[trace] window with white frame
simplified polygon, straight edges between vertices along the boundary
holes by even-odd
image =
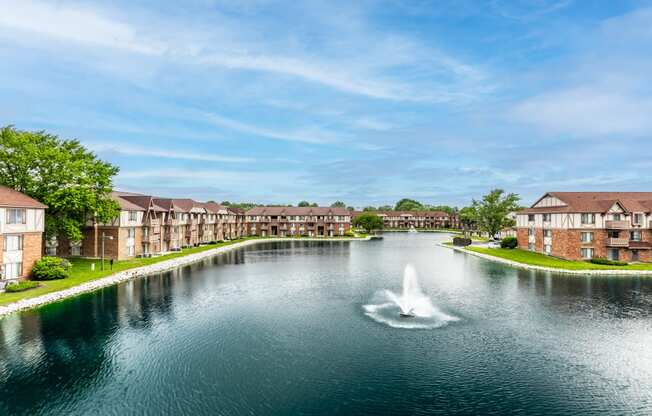
[[[26,210],[24,209],[10,208],[6,210],[6,224],[26,224]]]
[[[21,251],[23,248],[23,236],[21,235],[6,235],[5,238],[4,251]]]
[[[544,247],[544,252],[547,254],[551,254],[552,250],[552,246],[549,244],[545,244]]]
[[[534,222],[535,220],[535,215],[533,214],[528,214],[528,221],[530,222]]]
[[[81,256],[81,243],[71,243],[71,255],[74,256]]]
[[[641,241],[641,231],[639,230],[635,230],[630,232],[630,240],[633,241]]]
[[[549,213],[545,213],[541,216],[543,217],[543,222],[550,222],[551,220],[551,214]]]
[[[22,262],[18,262],[14,263],[4,263],[2,273],[2,278],[7,279],[15,279],[19,278],[22,274]]]
[[[639,225],[643,224],[643,214],[641,213],[634,213],[633,216],[633,224]]]
[[[134,256],[135,254],[135,246],[128,246],[127,249],[127,255],[130,256]]]
[[[534,236],[535,234],[535,229],[533,228],[529,228],[528,231],[528,236]]]
[[[546,237],[552,237],[552,230],[548,229],[544,229],[546,230],[543,230],[543,236]]]
[[[593,233],[591,232],[581,232],[580,237],[581,242],[584,243],[589,243],[593,242]]]
[[[589,259],[593,258],[593,254],[594,252],[593,248],[582,248],[580,249],[581,253],[580,252],[581,256],[584,259]]]
[[[584,213],[582,214],[581,215],[581,223],[584,224],[595,224],[595,214],[591,213]]]
[[[531,251],[535,251],[535,244],[533,243],[528,243],[528,250]]]
[[[136,221],[137,219],[137,212],[135,211],[128,211],[128,220],[131,221]]]
[[[135,228],[128,228],[127,231],[127,237],[130,238],[134,238],[135,236]]]

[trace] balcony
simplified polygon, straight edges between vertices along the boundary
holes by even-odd
[[[628,247],[629,245],[629,239],[627,238],[608,238],[607,241],[607,246],[616,247]]]
[[[613,229],[624,230],[631,228],[630,227],[629,221],[623,220],[614,220],[612,221],[606,221],[605,224],[605,228],[609,229]]]

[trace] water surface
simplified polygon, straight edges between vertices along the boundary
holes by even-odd
[[[579,414],[612,415],[652,413],[652,279],[631,277],[580,277],[518,270],[435,246],[445,236],[432,233],[390,233],[380,242],[296,242],[268,243],[242,249],[173,271],[133,281],[0,320],[0,415],[157,415],[164,414],[221,415],[436,414]],[[367,315],[365,309],[383,289],[399,292],[405,265],[415,266],[421,287],[441,313],[458,318],[432,329],[396,329]]]

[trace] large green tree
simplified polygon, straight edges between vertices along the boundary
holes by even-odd
[[[353,226],[364,229],[369,232],[374,232],[374,231],[382,229],[384,224],[382,218],[377,215],[369,213],[365,213],[358,216],[354,218],[352,222]]]
[[[492,239],[500,230],[514,225],[514,220],[508,218],[508,214],[519,209],[518,201],[521,199],[517,194],[511,193],[507,194],[503,189],[493,189],[479,201],[473,200],[471,208],[473,210],[471,216],[475,221],[479,229],[488,233]]]
[[[76,140],[65,140],[41,131],[36,132],[17,130],[12,125],[0,129],[0,184],[7,186],[24,193],[48,206],[45,217],[45,228],[46,238],[57,236],[65,236],[72,241],[78,241],[82,238],[81,229],[88,220],[94,217],[101,222],[108,222],[118,214],[118,205],[110,196],[113,178],[118,172],[118,168],[108,163],[98,159],[96,155],[85,148]]]
[[[331,207],[336,208],[346,208],[346,204],[344,202],[340,201],[337,201],[333,203],[332,202]]]
[[[408,211],[419,210],[423,210],[426,208],[421,203],[415,200],[404,198],[397,202],[395,206],[395,210],[398,211]]]

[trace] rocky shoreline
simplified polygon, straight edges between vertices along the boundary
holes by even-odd
[[[329,239],[319,238],[303,238],[299,239],[279,238],[270,238],[250,240],[239,242],[229,245],[208,250],[199,253],[195,253],[149,265],[130,269],[59,291],[46,294],[32,298],[20,300],[0,307],[0,317],[19,311],[33,308],[58,301],[84,293],[90,292],[129,280],[167,271],[185,265],[197,262],[222,253],[247,246],[261,243],[279,241],[366,241],[371,238],[340,238],[334,237]]]

